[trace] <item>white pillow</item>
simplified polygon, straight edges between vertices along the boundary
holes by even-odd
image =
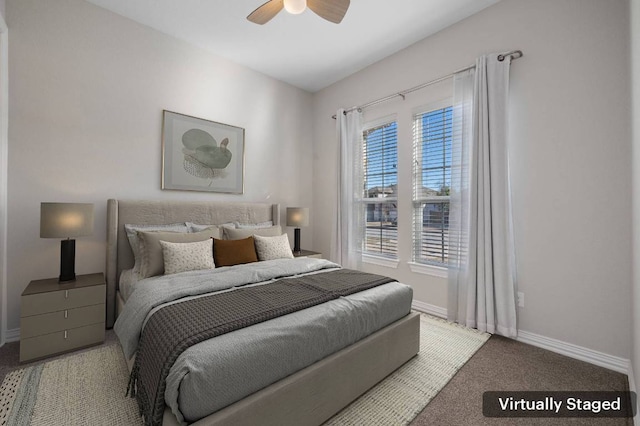
[[[147,225],[125,224],[124,227],[128,239],[134,256],[134,266],[133,268],[134,272],[138,273],[140,269],[139,240],[137,234],[138,231],[150,232],[151,231],[161,231],[172,232],[187,233],[188,229],[186,223],[172,223],[174,224],[154,225]]]
[[[210,228],[231,228],[235,229],[236,226],[235,223],[231,222],[219,225],[205,224],[199,224],[191,222],[185,222],[189,233],[200,232],[206,230]]]
[[[279,236],[267,237],[253,235],[257,254],[260,261],[288,258],[294,258],[290,245],[287,234],[283,234]]]
[[[166,275],[189,271],[197,270],[212,269],[215,267],[213,257],[213,241],[210,239],[204,241],[188,243],[174,243],[163,241],[158,241],[162,247],[164,262],[164,274]]]

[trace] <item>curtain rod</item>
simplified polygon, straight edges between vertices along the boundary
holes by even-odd
[[[404,101],[406,95],[413,92],[448,79],[454,76],[455,74],[475,68],[475,64],[470,66],[457,70],[449,74],[436,79],[405,90],[364,104],[359,106],[355,106],[345,110],[344,113],[350,112],[356,110],[361,110],[398,97],[402,97]],[[499,61],[503,61],[507,57],[511,57],[511,59],[518,59],[523,56],[523,52],[520,50],[515,50],[500,54],[496,57]],[[336,114],[331,117],[336,120]]]

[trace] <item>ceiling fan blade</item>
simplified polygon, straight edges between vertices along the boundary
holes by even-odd
[[[324,19],[337,24],[341,22],[345,15],[350,5],[350,0],[307,0],[307,5],[311,10]]]
[[[254,10],[251,14],[247,16],[247,20],[257,24],[262,25],[269,21],[283,9],[284,5],[282,0],[270,0]]]

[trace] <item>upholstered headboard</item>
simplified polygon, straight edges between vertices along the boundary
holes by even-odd
[[[107,327],[111,328],[115,322],[116,294],[118,286],[118,280],[122,271],[133,267],[134,261],[133,254],[124,229],[124,224],[167,224],[187,221],[202,224],[220,224],[237,221],[243,223],[257,223],[271,221],[275,224],[280,224],[280,213],[279,204],[226,202],[205,202],[122,200],[109,199],[107,203],[107,243],[106,270],[107,292]]]

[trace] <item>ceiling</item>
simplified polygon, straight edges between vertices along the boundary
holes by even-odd
[[[300,15],[292,15],[283,10],[274,19],[262,26],[247,21],[246,16],[267,0],[86,0],[92,3],[260,72],[313,93],[406,47],[495,3],[500,0],[353,0],[343,22],[337,25],[323,20],[308,9]]]

